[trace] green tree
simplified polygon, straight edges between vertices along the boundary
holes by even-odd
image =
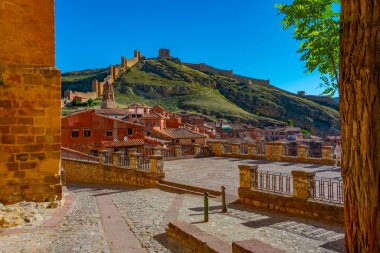
[[[308,130],[304,129],[302,129],[302,134],[306,135],[310,135],[310,132]]]
[[[288,119],[287,122],[288,126],[293,126],[293,121],[290,119]]]
[[[330,89],[325,93],[334,93],[339,83],[339,92],[341,123],[342,155],[342,173],[344,192],[345,251],[346,252],[380,252],[380,154],[380,60],[379,25],[380,15],[379,0],[345,0],[341,2],[340,24],[338,24],[338,14],[332,11],[332,5],[340,2],[331,0],[295,0],[291,5],[277,5],[280,13],[287,15],[282,22],[284,28],[295,27],[295,38],[303,41],[299,51],[303,53],[303,60],[307,61],[306,67],[309,71],[313,71],[313,66],[317,66],[320,72],[328,75],[327,77],[334,81],[334,85],[329,82],[324,82]],[[337,68],[338,64],[335,57],[328,57],[332,51],[334,56],[339,55],[339,72]],[[326,50],[329,48],[335,49],[334,43],[339,45],[339,51]],[[325,45],[320,50],[314,45]],[[331,68],[326,65],[330,58]],[[323,27],[324,22],[331,25]],[[314,42],[320,38],[321,42]],[[331,44],[327,43],[330,38]]]
[[[92,107],[96,105],[97,103],[95,100],[90,98],[89,100],[88,98],[87,105],[87,106]]]
[[[340,34],[339,29],[339,12],[333,10],[334,4],[339,5],[340,0],[294,0],[292,4],[277,4],[274,6],[278,9],[278,13],[285,16],[281,22],[282,27],[285,29],[294,28],[293,38],[301,42],[297,52],[302,54],[301,60],[305,61],[305,72],[311,73],[317,70],[320,72],[322,81],[321,86],[325,88],[323,94],[333,96],[337,90],[339,79],[339,38]]]

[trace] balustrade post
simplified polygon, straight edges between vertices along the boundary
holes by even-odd
[[[257,144],[248,144],[248,154],[251,155],[256,155],[257,153]]]
[[[322,160],[329,161],[333,161],[333,147],[331,146],[322,146]]]
[[[240,178],[240,188],[245,189],[251,189],[251,187],[257,188],[258,184],[258,165],[238,165],[239,169],[240,173],[239,172]]]
[[[298,145],[297,150],[297,158],[302,159],[307,159],[308,157],[308,150],[306,145]]]
[[[195,144],[193,145],[194,151],[194,155],[196,155],[196,156],[200,154],[201,152],[201,148],[199,144]]]
[[[100,164],[106,164],[106,157],[108,153],[108,150],[100,150],[99,153],[99,160]]]
[[[284,152],[284,143],[282,142],[268,142],[270,143],[266,143],[265,148],[266,148],[265,155],[267,160],[281,161],[282,156],[283,158]]]
[[[316,173],[316,172],[297,171],[293,171],[291,172],[293,179],[293,196],[296,198],[307,200],[307,199],[312,198],[312,194],[313,190],[314,180]]]
[[[129,167],[130,169],[137,170],[139,165],[138,162],[140,161],[138,161],[141,156],[141,154],[136,152],[132,153],[129,153]]]
[[[163,161],[163,156],[161,155],[153,155],[149,157],[150,163],[150,173],[154,174],[158,173],[162,173],[163,171],[164,162]]]
[[[159,147],[154,147],[153,150],[153,155],[162,155],[161,148]]]
[[[127,155],[130,159],[130,155],[133,154],[137,153],[137,149],[135,148],[131,148],[127,150]]]
[[[231,153],[234,155],[238,155],[240,154],[239,145],[238,143],[231,143]]]
[[[113,166],[119,166],[123,165],[121,163],[121,158],[123,157],[124,153],[121,151],[116,151],[118,152],[114,152],[112,156],[112,160]]]
[[[182,146],[178,145],[175,145],[174,148],[175,153],[175,157],[182,157]]]
[[[224,148],[222,142],[216,141],[218,142],[211,142],[207,143],[210,145],[211,152],[216,156],[222,156],[222,155],[224,152]]]

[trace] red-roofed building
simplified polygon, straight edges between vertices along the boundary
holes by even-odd
[[[69,148],[82,152],[96,155],[98,151],[105,148],[102,142],[105,141],[116,142],[138,139],[142,140],[144,137],[143,125],[124,121],[120,119],[108,117],[103,115],[97,114],[96,110],[86,110],[61,118],[61,146]]]
[[[194,144],[205,145],[206,143],[207,136],[190,130],[185,128],[168,128],[164,129],[153,129],[152,136],[164,139],[169,140],[174,144],[179,145],[192,145]]]

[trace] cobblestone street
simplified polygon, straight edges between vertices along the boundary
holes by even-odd
[[[284,173],[291,173],[292,170],[303,170],[316,172],[316,177],[335,178],[341,178],[341,172],[340,168],[330,166],[310,164],[289,163],[285,162],[273,162],[261,160],[253,160],[233,158],[211,157],[212,158],[189,159],[169,161],[165,161],[165,180],[179,183],[186,184],[219,191],[221,186],[224,185],[227,193],[232,195],[237,196],[237,190],[239,186],[239,173],[238,164],[258,164],[260,170]]]
[[[73,203],[63,217],[55,226],[47,226],[24,231],[2,230],[0,234],[0,252],[124,252],[111,249],[109,239],[110,231],[106,228],[104,218],[112,220],[116,216],[121,216],[125,223],[119,220],[118,224],[125,225],[119,231],[128,230],[116,234],[115,242],[119,240],[128,245],[135,243],[133,249],[137,248],[135,252],[164,252],[188,253],[192,252],[165,235],[165,228],[168,222],[179,219],[190,222],[207,232],[229,243],[236,240],[257,239],[290,252],[342,252],[344,235],[342,225],[326,223],[283,215],[266,210],[250,209],[237,205],[229,205],[229,212],[225,214],[220,213],[220,202],[210,199],[210,223],[203,223],[203,198],[198,196],[172,193],[152,188],[110,188],[69,186],[69,190]],[[112,201],[106,205],[116,206],[117,214],[100,213],[100,210],[110,210],[111,206],[102,206],[106,204],[98,198],[105,198]],[[130,230],[130,235],[126,233]]]

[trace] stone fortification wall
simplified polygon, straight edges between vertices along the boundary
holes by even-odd
[[[103,87],[106,81],[107,81],[111,84],[122,74],[129,68],[131,68],[137,64],[142,58],[140,51],[136,50],[134,52],[134,56],[133,58],[128,60],[126,57],[122,56],[121,59],[121,65],[114,65],[116,66],[111,65],[109,69],[109,75],[108,75],[101,81],[96,80],[94,79],[92,83],[92,92],[95,92],[97,95],[97,97],[101,96],[103,92]]]
[[[203,64],[201,64],[181,63],[184,65],[193,69],[203,72],[207,72],[220,75],[226,76],[235,79],[240,82],[248,85],[255,84],[266,86],[269,86],[270,84],[269,80],[265,80],[259,79],[250,78],[239,75],[233,74],[233,70],[224,70],[213,67],[202,63]]]
[[[199,71],[212,73],[215,74],[226,76],[233,77],[233,73],[232,70],[223,70],[216,68],[213,67],[202,63],[203,64],[194,64],[188,63],[184,63],[182,64],[188,67],[192,68]]]
[[[268,86],[270,85],[270,81],[268,80],[257,79],[253,78],[249,78],[242,76],[238,75],[234,75],[233,78],[234,78],[238,81],[245,84],[249,85],[254,84],[256,84],[264,86]]]
[[[81,92],[75,91],[68,90],[64,91],[64,98],[70,100],[70,101],[74,99],[76,96],[81,97],[87,99],[94,99],[98,97],[97,92]]]
[[[0,49],[0,202],[7,203],[13,203],[21,201],[49,201],[62,198],[62,191],[59,174],[60,152],[60,72],[55,67],[54,0],[14,0],[12,1],[0,1],[0,35],[2,39]]]

